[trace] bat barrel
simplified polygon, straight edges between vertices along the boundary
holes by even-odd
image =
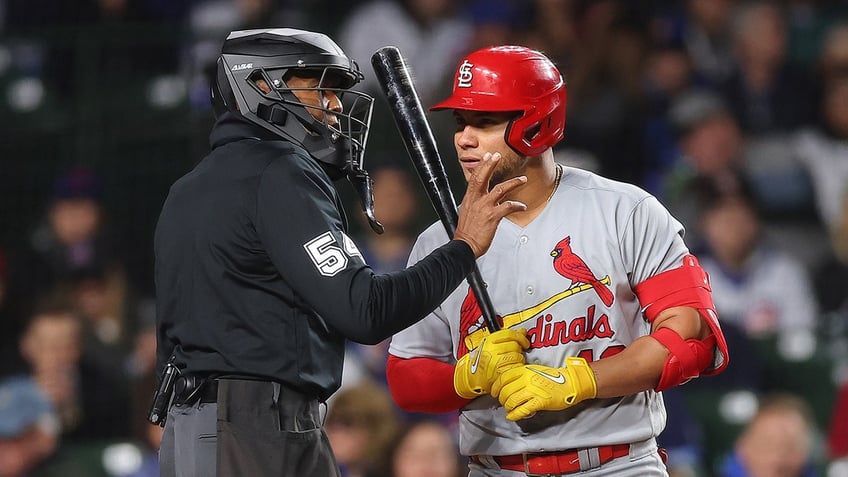
[[[391,45],[376,51],[370,60],[378,80],[386,96],[408,153],[431,201],[449,237],[453,237],[458,223],[457,205],[451,191],[448,179],[430,127],[425,115],[409,71],[399,50]],[[468,278],[468,282],[476,297],[489,331],[495,331],[501,329],[495,310],[478,268],[475,266]]]
[[[451,237],[455,231],[458,220],[457,207],[433,136],[408,69],[399,50],[391,45],[377,50],[372,57],[371,61],[378,80],[387,97],[406,148],[429,197],[439,217]]]

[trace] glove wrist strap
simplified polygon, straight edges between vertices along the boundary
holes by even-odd
[[[576,357],[568,357],[565,362],[566,366],[565,370],[569,378],[574,382],[573,387],[575,391],[574,395],[566,398],[567,404],[574,404],[583,400],[595,398],[597,395],[597,385],[594,373],[584,358]]]
[[[469,379],[469,373],[467,369],[470,365],[468,362],[471,358],[472,353],[469,353],[460,358],[456,365],[454,375],[454,388],[457,394],[458,395],[466,399],[473,399],[487,392],[487,390],[482,388],[478,383],[472,384]],[[480,352],[480,349],[475,352]]]

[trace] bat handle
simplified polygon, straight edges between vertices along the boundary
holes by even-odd
[[[496,312],[490,298],[489,294],[485,292],[486,288],[486,284],[484,283],[479,270],[476,266],[467,279],[471,287],[474,292],[483,315],[486,325],[490,332],[494,332],[500,330],[501,326],[498,320]]]
[[[489,331],[494,332],[500,330],[501,328],[497,315],[489,294],[486,290],[486,285],[482,278],[479,268],[475,265],[471,273],[468,275],[467,280],[477,300],[482,312],[484,320]],[[458,213],[453,198],[450,194],[450,189],[446,182],[443,188],[433,188],[433,193],[430,200],[441,204],[440,210],[444,211],[442,219],[443,225],[450,236],[454,235],[457,227],[458,219]]]

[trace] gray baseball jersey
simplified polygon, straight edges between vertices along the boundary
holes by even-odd
[[[505,220],[500,223],[489,251],[477,261],[495,308],[507,327],[527,329],[531,347],[526,353],[526,362],[562,368],[566,356],[580,356],[592,361],[616,354],[638,338],[650,333],[650,325],[643,316],[633,287],[648,278],[681,265],[684,256],[689,253],[683,241],[683,228],[654,197],[638,187],[606,179],[590,172],[566,167],[560,185],[546,207],[526,228]],[[504,455],[639,442],[660,434],[665,425],[666,415],[661,395],[651,390],[622,398],[589,400],[559,412],[541,412],[518,422],[509,421],[497,400],[489,395],[475,399],[462,409],[460,420],[460,451],[466,455]],[[466,282],[461,285],[427,318],[392,337],[390,353],[401,358],[427,357],[453,363],[481,340],[484,326],[479,308]],[[420,234],[409,261],[414,263],[449,239],[439,222]]]

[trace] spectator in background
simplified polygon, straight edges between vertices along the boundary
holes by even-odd
[[[58,423],[50,403],[32,379],[24,376],[18,376],[3,379],[0,383],[0,474],[4,477],[25,477],[54,452],[58,441]]]
[[[734,70],[730,77],[719,84],[720,89],[745,134],[757,136],[786,132],[811,122],[814,116],[812,82],[804,69],[788,62],[786,56],[787,33],[784,12],[776,2],[758,1],[741,3],[733,18],[733,48]]]
[[[816,475],[814,456],[814,442],[817,431],[811,410],[806,402],[796,396],[788,394],[777,394],[764,397],[760,402],[758,410],[736,441],[734,451],[721,468],[720,477],[749,477],[770,476],[793,477],[812,477]]]
[[[825,83],[834,78],[844,77],[848,72],[848,21],[844,20],[834,25],[829,29],[821,47],[816,65],[819,78]]]
[[[34,379],[56,410],[61,426],[62,437],[75,441],[93,441],[127,437],[129,433],[129,399],[124,381],[118,377],[105,373],[99,368],[90,364],[84,354],[81,324],[68,307],[48,303],[33,314],[20,342],[21,354],[29,365]]]
[[[826,85],[822,102],[820,121],[816,127],[807,128],[799,133],[796,140],[794,153],[805,167],[811,177],[817,211],[822,221],[829,230],[838,227],[842,214],[842,206],[843,198],[848,190],[848,69],[845,75],[830,79]]]
[[[142,449],[143,460],[140,468],[136,473],[126,477],[159,477],[160,472],[159,457],[159,451],[162,435],[164,429],[158,425],[151,424],[147,419],[150,408],[152,395],[157,388],[155,314],[155,305],[152,301],[141,307],[140,318],[140,328],[134,339],[134,344],[131,352],[125,363],[125,368],[129,378],[131,421],[132,425],[130,431]]]
[[[848,466],[848,381],[844,381],[839,390],[837,399],[835,402],[829,428],[826,442],[829,460],[837,461],[841,461],[843,465]]]
[[[147,423],[144,429],[145,431],[141,438],[141,443],[140,441],[142,459],[138,468],[122,477],[160,477],[159,450],[163,430],[160,426]],[[145,415],[148,409],[144,409]]]
[[[787,53],[789,60],[807,68],[813,66],[818,59],[829,31],[834,25],[848,17],[848,6],[845,2],[813,0],[785,0],[788,37]]]
[[[359,247],[367,263],[378,273],[386,273],[404,269],[416,236],[417,214],[421,208],[415,190],[413,180],[408,171],[398,166],[388,166],[380,167],[372,173],[375,215],[384,227],[384,234],[375,234],[369,229],[362,235]],[[362,214],[364,229],[367,225]]]
[[[128,282],[124,262],[105,218],[102,199],[102,184],[92,169],[84,167],[74,167],[56,179],[45,220],[32,234],[28,248],[20,254],[18,262],[13,265],[10,291],[15,299],[13,310],[18,319],[32,315],[32,306],[48,296],[69,303],[84,320],[86,340],[90,342],[88,352],[92,357],[101,356],[99,362],[107,369],[120,367],[126,340],[130,338],[132,323],[127,314],[130,308],[131,286]]]
[[[734,0],[685,0],[681,9],[658,15],[653,21],[652,29],[655,40],[661,43],[682,45],[692,62],[694,73],[700,80],[708,85],[718,84],[729,76],[732,68],[730,32],[730,21]]]
[[[70,433],[80,425],[82,412],[77,379],[77,366],[82,350],[81,327],[78,321],[66,308],[58,307],[36,311],[25,330],[20,342],[21,354],[29,365],[34,378],[42,392],[47,396],[58,415],[60,427],[63,433]]]
[[[20,333],[20,324],[14,318],[9,310],[7,290],[9,289],[8,282],[9,271],[8,268],[8,262],[4,251],[0,248],[0,376],[12,374],[21,370],[22,368],[17,350],[17,338]]]
[[[389,464],[390,472],[387,477],[459,477],[467,473],[465,464],[463,464],[454,437],[449,429],[440,422],[426,419],[408,424],[394,441],[392,449],[389,455]]]
[[[662,177],[660,188],[662,199],[673,214],[687,227],[686,242],[691,246],[697,248],[701,239],[697,234],[698,198],[694,193],[697,181],[732,181],[734,176],[744,176],[749,183],[755,203],[768,218],[791,216],[787,213],[803,210],[805,205],[810,203],[809,183],[801,165],[793,159],[788,145],[777,139],[754,140],[744,134],[726,102],[716,93],[703,90],[693,90],[677,96],[668,112],[668,120],[677,138],[678,158]]]
[[[328,438],[340,468],[342,477],[379,477],[385,475],[385,469],[380,468],[391,444],[400,427],[401,423],[398,412],[392,401],[387,389],[382,385],[368,381],[363,381],[355,385],[344,388],[335,395],[330,403],[325,426]]]
[[[642,69],[647,50],[647,38],[638,9],[629,2],[603,1],[575,3],[573,20],[576,33],[575,48],[571,49],[567,61],[555,59],[562,67],[568,64],[568,142],[559,146],[587,150],[600,162],[600,173],[614,179],[636,183],[641,182],[647,160],[644,153],[641,118],[631,113],[640,102]]]
[[[743,153],[744,139],[737,123],[720,97],[706,91],[692,91],[680,95],[674,102],[669,110],[669,121],[677,139],[678,159],[662,176],[660,199],[669,210],[686,228],[685,240],[689,247],[696,250],[702,245],[698,229],[699,203],[694,184],[706,180],[719,182],[737,176],[743,168]]]
[[[532,23],[532,6],[531,2],[518,2],[514,0],[470,0],[466,8],[466,14],[473,26],[468,43],[468,48],[476,49],[495,44],[533,43],[532,38],[526,38],[522,42],[521,36],[527,33],[527,26]],[[562,18],[568,18],[570,10],[567,0],[555,0],[533,2],[546,8],[547,16],[538,15],[536,24],[543,27],[531,33],[547,37],[534,39],[538,42],[552,39],[549,34],[554,34],[560,37],[573,34],[573,28],[569,28],[571,24]],[[559,42],[547,41],[548,50],[555,50],[559,46]]]
[[[848,377],[845,373],[848,368],[848,350],[845,345],[848,340],[848,279],[848,192],[842,200],[839,217],[830,231],[831,247],[832,254],[816,267],[814,276],[816,296],[823,312],[821,319],[825,325],[823,331],[827,344],[824,348],[828,350],[833,359],[837,370],[842,367],[841,384],[838,384],[836,395],[831,414],[826,443],[828,456],[832,463],[827,476],[839,476],[848,475]]]
[[[91,364],[98,366],[106,373],[120,375],[125,371],[124,366],[129,354],[129,349],[132,338],[134,318],[128,316],[129,310],[126,287],[122,276],[109,277],[106,270],[98,265],[75,272],[68,284],[68,297],[75,315],[81,320],[83,327],[83,337],[86,354]]]
[[[848,297],[845,292],[848,288],[848,191],[842,198],[839,218],[835,220],[830,236],[831,250],[832,255],[829,256],[818,265],[815,270],[815,283],[816,297],[824,312],[835,313],[848,318]],[[848,328],[848,323],[842,323],[841,329]]]
[[[155,318],[155,304],[152,299],[143,302],[143,305],[139,306],[139,317],[138,321],[139,329],[134,336],[132,349],[124,364],[126,373],[130,378],[135,380],[144,379],[155,377],[156,353]]]
[[[666,450],[668,456],[666,463],[670,477],[682,477],[699,475],[702,471],[701,464],[704,452],[703,431],[700,423],[687,407],[683,388],[672,388],[663,392],[663,401],[666,408],[667,420],[666,427],[657,438],[658,445]],[[734,362],[737,360],[734,349]],[[732,368],[732,363],[728,368]]]
[[[643,74],[642,107],[645,118],[642,132],[646,146],[647,161],[642,183],[647,190],[658,196],[662,194],[661,187],[663,173],[672,167],[678,158],[678,152],[675,132],[669,120],[669,109],[676,98],[693,88],[693,73],[691,61],[685,49],[678,45],[659,44],[653,47],[648,53]]]
[[[788,254],[769,245],[761,233],[761,224],[756,206],[743,179],[742,178],[703,181],[699,184],[701,205],[701,229],[707,249],[699,256],[702,266],[709,273],[716,309],[724,323],[734,323],[744,329],[748,336],[758,338],[779,335],[811,333],[815,326],[818,312],[808,274],[801,264]]]
[[[49,201],[46,216],[31,235],[27,250],[23,250],[21,262],[13,265],[12,285],[14,289],[14,296],[24,302],[35,303],[39,296],[67,285],[76,272],[96,266],[102,266],[111,274],[123,275],[123,268],[105,220],[102,204],[102,185],[92,169],[85,167],[75,167],[56,178]]]
[[[458,14],[456,3],[450,0],[375,0],[355,8],[340,27],[339,44],[352,58],[368,61],[376,50],[387,45],[397,46],[403,54],[415,78],[415,86],[423,104],[428,104],[441,93],[437,90],[451,74],[455,61],[466,48],[469,41],[470,24]],[[379,93],[380,89],[375,75],[367,75],[360,86],[372,93]]]

